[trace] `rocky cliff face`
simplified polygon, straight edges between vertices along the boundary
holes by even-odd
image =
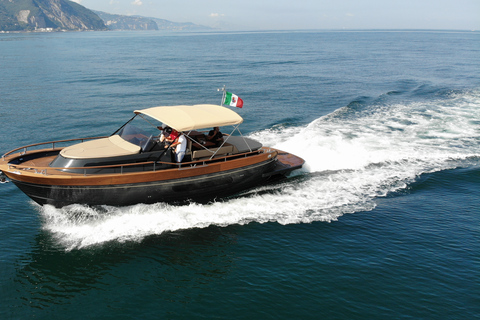
[[[105,30],[106,28],[102,20],[95,14],[91,11],[76,3],[64,0],[35,0],[44,15],[59,28],[71,30]]]
[[[116,15],[98,11],[94,11],[104,22],[110,30],[146,30],[179,31],[187,31],[210,30],[211,28],[191,23],[181,23],[160,19],[148,17],[134,16]]]
[[[67,0],[0,0],[0,30],[7,31],[30,31],[48,28],[55,30],[107,30],[107,28],[101,19],[93,12],[78,4]]]
[[[158,30],[157,24],[151,19],[137,16],[128,16],[112,14],[107,13],[99,11],[94,11],[104,22],[108,29],[113,30]]]

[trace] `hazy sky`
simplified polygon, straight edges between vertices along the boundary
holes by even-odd
[[[130,15],[137,15],[160,18],[176,22],[192,22],[198,24],[210,26],[219,26],[227,29],[250,30],[256,29],[267,30],[308,29],[445,29],[480,30],[480,0],[202,0],[73,0],[88,8],[115,14]]]

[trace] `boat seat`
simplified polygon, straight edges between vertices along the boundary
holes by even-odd
[[[193,151],[193,159],[206,159],[211,158],[215,152],[215,156],[224,155],[233,153],[234,149],[232,145],[224,145],[223,147],[217,148],[198,150]]]

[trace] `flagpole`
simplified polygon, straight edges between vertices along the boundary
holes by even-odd
[[[226,91],[226,87],[224,84],[223,88],[219,89],[216,90],[218,91],[222,91],[222,99],[220,105],[223,106],[223,103],[225,99]]]

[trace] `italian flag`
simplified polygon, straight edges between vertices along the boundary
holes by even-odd
[[[227,105],[235,107],[242,108],[243,106],[243,100],[236,95],[229,92],[226,92],[225,97],[224,104]]]

